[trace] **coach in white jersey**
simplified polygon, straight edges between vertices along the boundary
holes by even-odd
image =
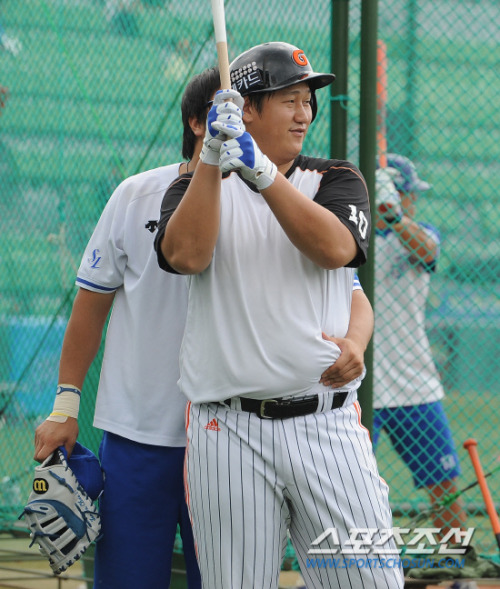
[[[457,454],[447,418],[441,402],[444,392],[433,358],[425,326],[425,308],[430,286],[430,277],[436,268],[440,246],[439,232],[434,226],[414,220],[418,196],[432,187],[419,178],[415,166],[407,157],[397,154],[387,154],[387,169],[377,169],[377,185],[375,299],[376,321],[374,355],[374,409],[373,440],[376,447],[381,429],[387,431],[393,446],[410,469],[416,488],[427,488],[433,503],[439,501],[443,496],[457,491],[456,479],[460,472]],[[435,516],[434,525],[445,533],[450,527],[459,528],[465,526],[465,514],[461,500],[457,501]]]
[[[190,275],[187,321],[181,351],[180,387],[190,400],[187,412],[187,476],[188,498],[204,587],[223,589],[276,588],[288,527],[307,587],[402,588],[402,569],[371,566],[365,561],[357,566],[317,567],[310,553],[319,537],[327,535],[319,549],[351,550],[353,529],[372,528],[374,544],[392,525],[387,486],[379,476],[368,433],[362,425],[356,395],[359,377],[340,389],[322,386],[319,375],[339,356],[339,346],[323,337],[323,332],[344,338],[349,325],[354,268],[365,262],[370,230],[369,202],[365,182],[356,167],[348,162],[307,157],[300,154],[306,133],[317,112],[315,90],[333,82],[334,75],[314,73],[303,51],[286,43],[265,43],[243,53],[231,65],[232,91],[218,93],[209,114],[204,146],[192,180],[181,178],[165,195],[156,242],[160,265],[167,270]],[[243,125],[236,104],[242,97]],[[395,550],[391,540],[384,547]]]
[[[218,69],[212,68],[195,77],[186,88],[181,106],[184,128],[183,155],[188,161],[159,168],[130,177],[120,184],[109,199],[85,251],[76,280],[78,290],[64,340],[60,364],[59,380],[64,390],[57,398],[54,414],[36,429],[34,459],[42,461],[56,446],[64,444],[71,451],[78,434],[78,425],[71,404],[77,399],[89,367],[98,349],[107,315],[113,306],[106,337],[104,353],[93,424],[104,431],[100,457],[105,476],[105,487],[100,504],[103,538],[96,543],[95,586],[107,589],[169,588],[171,562],[178,523],[181,531],[189,589],[198,589],[201,585],[188,513],[184,497],[183,468],[186,439],[184,420],[186,400],[177,387],[179,375],[178,358],[187,307],[187,285],[184,277],[167,274],[159,270],[153,245],[162,198],[168,186],[178,175],[194,168],[202,145],[209,102],[220,85]],[[66,405],[60,406],[60,396],[68,398]]]

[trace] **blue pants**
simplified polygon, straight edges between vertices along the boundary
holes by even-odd
[[[172,557],[178,523],[180,528],[189,589],[201,589],[201,580],[196,558],[191,526],[185,501],[183,481],[184,448],[143,445],[105,431],[99,453],[105,476],[104,490],[100,500],[100,507],[102,526],[102,538],[96,543],[94,587],[102,589],[168,589],[171,575]]]
[[[411,406],[378,409],[374,410],[372,445],[376,447],[381,429],[386,431],[394,448],[409,468],[412,474],[415,487],[420,488],[436,485],[444,481],[456,478],[460,473],[459,461],[449,424],[441,401],[431,403]]]

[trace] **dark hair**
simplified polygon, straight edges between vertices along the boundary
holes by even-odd
[[[269,91],[271,92],[253,93],[247,94],[248,99],[251,105],[256,109],[259,114],[262,113],[264,99],[270,99],[275,93],[275,91]]]
[[[182,157],[188,160],[192,159],[196,141],[196,137],[190,127],[189,123],[189,119],[194,116],[200,122],[205,122],[210,102],[214,94],[221,86],[218,67],[212,67],[193,77],[186,87],[181,102],[181,107],[183,130]]]

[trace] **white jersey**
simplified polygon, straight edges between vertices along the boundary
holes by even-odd
[[[220,231],[212,261],[206,271],[189,277],[189,309],[180,358],[181,367],[180,388],[194,403],[221,401],[233,396],[246,396],[257,399],[274,398],[324,391],[324,385],[319,384],[320,374],[338,358],[340,351],[337,345],[322,338],[322,331],[337,337],[344,337],[349,325],[354,273],[354,267],[324,270],[304,256],[290,241],[262,196],[235,172],[222,180]],[[363,245],[369,236],[366,205],[366,191],[362,178],[352,165],[330,160],[315,160],[300,155],[287,176],[290,182],[306,195],[334,211]],[[357,389],[361,379],[357,379],[342,390]],[[170,204],[167,197],[162,208],[162,219]]]
[[[140,443],[164,446],[186,446],[184,419],[186,400],[176,385],[179,376],[178,357],[185,321],[187,301],[187,286],[185,277],[165,273],[159,269],[153,245],[162,199],[170,183],[179,175],[179,163],[142,173],[127,179],[119,185],[107,203],[83,256],[76,282],[78,286],[99,293],[116,292],[106,337],[93,426]]]
[[[425,307],[429,290],[430,272],[435,268],[435,262],[427,265],[420,264],[411,259],[411,253],[402,245],[395,232],[390,231],[382,233],[377,232],[375,239],[375,282],[375,319],[374,354],[374,408],[407,406],[433,402],[443,398],[444,392],[434,361],[425,328]],[[439,244],[439,234],[435,228],[422,224],[427,233]]]

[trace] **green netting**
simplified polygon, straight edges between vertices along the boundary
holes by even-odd
[[[427,332],[446,395],[443,402],[457,448],[462,470],[457,486],[462,489],[476,478],[463,443],[467,438],[476,438],[485,473],[498,465],[499,383],[500,303],[500,207],[496,183],[500,177],[499,152],[500,113],[498,106],[500,88],[495,56],[499,29],[500,6],[494,2],[409,2],[380,2],[379,38],[387,45],[388,75],[387,129],[388,151],[405,154],[415,162],[420,176],[432,185],[432,189],[418,200],[416,219],[434,224],[441,233],[441,252],[436,271],[431,278],[426,318]],[[396,522],[411,523],[419,509],[429,507],[426,490],[415,491],[406,467],[392,449],[387,437],[383,435],[377,453],[381,472],[391,487],[391,500],[395,513],[403,515]],[[482,550],[495,550],[495,542],[479,490],[475,487],[463,495],[468,517],[466,525],[478,528],[472,542]],[[500,501],[500,485],[498,473],[487,480],[497,506]],[[432,525],[433,517],[427,517],[419,525]],[[356,148],[356,135],[350,135],[354,155]],[[356,108],[354,103],[349,115],[357,120]],[[356,34],[351,45],[356,48]]]
[[[209,2],[194,0],[188,5],[161,0],[3,0],[0,4],[0,85],[10,90],[0,121],[0,435],[2,450],[0,493],[3,521],[13,522],[28,493],[32,469],[33,428],[49,412],[57,379],[58,354],[75,291],[74,278],[84,246],[112,189],[125,176],[180,159],[179,99],[189,76],[216,62]],[[499,444],[499,409],[500,239],[500,127],[498,57],[500,10],[497,0],[385,0],[379,2],[379,36],[387,46],[388,74],[387,128],[388,150],[404,154],[414,160],[420,175],[434,187],[419,203],[417,217],[434,223],[442,234],[442,250],[427,306],[427,325],[434,356],[447,395],[444,402],[462,465],[461,488],[476,479],[462,444],[469,437],[477,438],[485,471],[495,467]],[[313,0],[307,4],[254,1],[251,5],[229,0],[225,3],[230,59],[253,44],[271,40],[287,40],[304,48],[316,70],[330,71],[331,3]],[[415,491],[408,471],[383,435],[377,450],[380,471],[390,485],[396,525],[403,525],[428,504],[426,491]],[[349,8],[348,158],[357,163],[359,159],[361,1],[351,0]],[[329,93],[318,92],[319,112],[303,151],[312,155],[330,155]],[[464,494],[470,525],[478,528],[475,543],[482,552],[496,547],[477,486]],[[85,383],[81,441],[96,451],[101,434],[90,427],[100,359],[96,360]],[[488,478],[493,497],[500,497],[499,475]]]

